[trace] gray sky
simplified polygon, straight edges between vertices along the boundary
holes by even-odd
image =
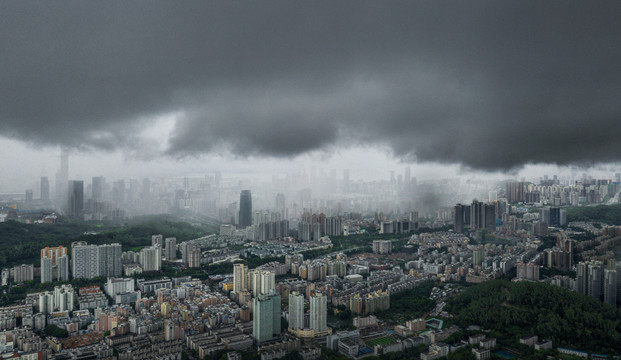
[[[0,1],[0,130],[3,159],[9,159],[9,149],[26,148],[20,161],[37,171],[53,173],[57,164],[41,165],[41,157],[62,145],[78,149],[101,165],[101,173],[118,170],[118,162],[147,172],[165,165],[174,170],[232,165],[244,169],[285,166],[303,161],[345,163],[363,147],[374,153],[365,165],[383,170],[409,161],[438,172],[470,170],[488,172],[519,170],[526,164],[583,165],[617,162],[621,148],[618,136],[621,126],[621,2],[518,1],[284,1],[135,1],[54,1]]]

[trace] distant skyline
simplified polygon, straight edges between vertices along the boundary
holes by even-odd
[[[235,158],[229,155],[208,155],[179,159],[166,158],[150,159],[133,158],[122,151],[93,151],[81,152],[73,150],[69,158],[69,179],[83,180],[89,184],[94,176],[105,176],[107,180],[149,177],[153,178],[198,177],[218,171],[227,177],[252,178],[259,180],[270,181],[272,175],[302,172],[310,173],[312,167],[326,170],[337,169],[337,176],[340,180],[343,176],[342,170],[349,169],[351,181],[363,180],[367,181],[390,180],[390,171],[395,171],[395,175],[403,174],[406,167],[410,167],[412,176],[421,181],[459,177],[463,179],[495,180],[527,178],[532,179],[549,175],[570,176],[572,171],[571,167],[546,164],[527,165],[518,171],[508,173],[479,171],[465,168],[455,164],[451,165],[434,163],[404,163],[392,157],[387,149],[375,148],[355,148],[347,150],[339,150],[336,154],[320,153],[301,155],[292,159]],[[37,149],[33,146],[16,140],[0,138],[0,143],[3,155],[3,171],[0,175],[0,193],[21,193],[27,189],[32,189],[38,193],[40,176],[47,176],[52,185],[55,180],[54,175],[60,167],[60,151],[58,147],[50,146]],[[621,171],[621,164],[599,164],[592,167],[574,167],[579,176],[586,171],[589,175],[612,177],[615,172]]]
[[[400,172],[409,163],[414,177],[425,179],[457,176],[499,178],[529,177],[562,172],[574,165],[607,174],[620,167],[621,95],[621,26],[621,3],[613,1],[584,2],[544,1],[499,2],[495,1],[338,1],[291,2],[287,1],[255,2],[251,1],[117,2],[73,2],[7,1],[0,3],[0,48],[4,49],[0,77],[0,155],[2,162],[0,193],[22,191],[43,175],[53,180],[60,145],[73,149],[69,178],[87,180],[100,174],[109,178],[191,176],[213,171],[248,176],[299,171],[313,166],[351,170],[351,179],[384,179],[391,170]]]

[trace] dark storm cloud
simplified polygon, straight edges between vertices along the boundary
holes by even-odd
[[[142,141],[137,134],[160,114],[181,113],[169,140],[168,155],[179,156],[207,152],[231,151],[237,155],[292,156],[317,149],[364,144],[389,146],[397,157],[410,160],[456,163],[479,169],[510,169],[533,161],[563,164],[617,161],[621,150],[618,134],[621,129],[621,2],[522,1],[518,2],[484,1],[456,2],[319,1],[121,2],[0,2],[0,134],[39,143],[98,148],[136,147]]]

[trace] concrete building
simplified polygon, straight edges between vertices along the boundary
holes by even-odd
[[[238,293],[245,291],[249,289],[248,282],[248,267],[243,264],[234,264],[234,271],[233,282],[234,280],[233,292]]]
[[[320,293],[321,292],[317,292],[310,296],[310,328],[316,332],[323,332],[327,330],[327,297]]]
[[[253,336],[258,345],[270,340],[281,333],[280,325],[281,321],[280,317],[281,303],[280,295],[274,292],[267,295],[260,295],[253,300]]]
[[[289,329],[295,330],[304,328],[304,296],[296,291],[292,291],[289,295]]]
[[[165,239],[165,256],[168,261],[177,259],[176,258],[176,250],[177,252],[176,245],[176,238],[174,237],[169,237]]]

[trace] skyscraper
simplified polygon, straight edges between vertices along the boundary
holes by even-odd
[[[41,177],[40,184],[40,197],[41,201],[45,202],[49,202],[50,198],[50,194],[49,181],[47,177]]]
[[[289,329],[295,330],[304,328],[304,296],[296,291],[294,291],[289,294]]]
[[[242,190],[240,196],[239,222],[239,228],[245,228],[252,225],[252,198],[250,190]]]
[[[281,330],[280,325],[280,318],[281,300],[280,295],[274,292],[266,295],[260,295],[253,300],[253,336],[258,344],[263,343],[271,339],[280,334]]]
[[[83,181],[73,180],[75,181],[69,181],[68,186],[68,202],[67,213],[68,215],[76,218],[81,216],[84,204],[84,192]]]
[[[61,149],[60,164],[60,168],[56,174],[56,182],[55,184],[56,188],[56,192],[55,197],[57,205],[62,208],[62,207],[66,206],[67,192],[68,170],[68,150],[64,148]]]
[[[322,332],[327,330],[327,299],[321,292],[317,292],[310,296],[310,327],[316,332]]]
[[[101,176],[99,177],[93,177],[92,180],[92,196],[91,196],[94,201],[103,201],[104,199],[105,179],[106,178]]]
[[[454,209],[454,231],[457,233],[463,233],[464,229],[464,206],[460,204],[457,204]]]

